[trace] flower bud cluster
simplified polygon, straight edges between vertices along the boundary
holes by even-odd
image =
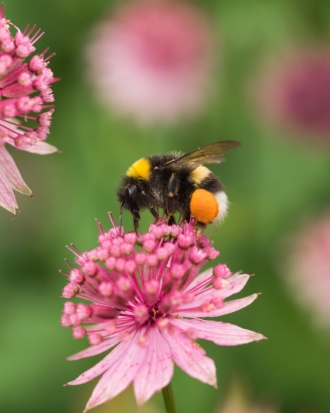
[[[72,326],[74,338],[82,338],[87,334],[91,343],[99,343],[104,339],[118,334],[121,336],[142,327],[146,328],[156,325],[161,329],[169,328],[169,323],[164,321],[175,317],[178,311],[201,311],[207,313],[221,307],[224,303],[216,295],[217,290],[221,289],[231,273],[225,265],[220,264],[198,283],[194,282],[201,268],[210,260],[214,259],[220,253],[211,246],[211,242],[204,236],[197,237],[192,222],[181,227],[176,225],[154,224],[150,226],[149,232],[138,235],[134,233],[121,234],[122,229],[115,227],[106,232],[100,227],[99,246],[92,250],[81,253],[76,252],[76,263],[80,268],[71,268],[67,275],[69,283],[64,287],[62,296],[71,300],[77,297],[90,301],[89,305],[69,301],[65,303],[61,321],[63,326]],[[203,301],[203,296],[210,297]],[[82,327],[87,322],[89,327]],[[205,294],[213,291],[214,294]]]

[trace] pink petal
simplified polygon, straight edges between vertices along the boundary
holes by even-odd
[[[55,152],[59,152],[59,150],[55,147],[45,142],[39,141],[41,142],[38,142],[33,145],[29,145],[21,146],[19,149],[32,153],[35,153],[41,155],[50,154]]]
[[[120,352],[117,353],[114,362],[109,367],[96,386],[85,408],[84,412],[115,397],[121,392],[133,381],[144,362],[147,347],[142,347],[138,344],[138,340],[142,334],[138,333],[130,341],[120,344],[114,351],[120,346]]]
[[[149,333],[147,338],[149,342],[149,345],[146,350],[146,355],[143,363],[134,380],[134,391],[138,405],[145,403],[153,394],[168,385],[173,375],[173,365],[171,349],[168,343],[161,334],[157,328],[152,328]]]
[[[215,387],[217,386],[216,379],[216,369],[213,360],[205,356],[205,351],[195,342],[189,339],[183,334],[179,332],[172,335],[167,332],[162,333],[170,345],[172,351],[172,355],[175,362],[181,369],[191,376],[205,383],[207,383]]]
[[[250,275],[246,274],[235,273],[230,277],[226,279],[222,280],[224,281],[224,285],[222,289],[217,291],[221,292],[220,293],[220,295],[216,297],[226,298],[239,292],[244,288],[246,284],[250,277]]]
[[[95,378],[103,373],[113,365],[116,364],[121,357],[124,357],[125,352],[127,351],[128,343],[122,342],[103,359],[98,363],[90,369],[83,373],[76,379],[72,381],[67,383],[67,385],[77,385],[85,383]]]
[[[26,184],[22,178],[20,173],[13,159],[9,153],[6,149],[4,145],[0,145],[0,169],[2,169],[10,183],[12,188],[26,195],[31,195],[32,193],[30,189]]]
[[[181,311],[183,312],[178,311],[178,314],[183,317],[192,318],[216,317],[232,313],[244,308],[253,302],[258,296],[258,294],[253,294],[253,295],[240,299],[228,301],[223,303],[223,306],[219,308],[209,312],[195,311]],[[190,304],[194,305],[194,302]]]
[[[100,354],[116,345],[120,341],[118,336],[116,336],[116,337],[102,341],[100,344],[92,346],[86,349],[67,358],[68,361],[77,360],[83,358],[89,357]]]
[[[213,341],[215,344],[225,346],[231,346],[238,345],[260,340],[266,338],[262,335],[239,327],[228,323],[213,321],[197,320],[172,319],[171,324],[180,329],[187,331],[192,330],[198,338]]]
[[[247,282],[250,277],[249,275],[237,273],[227,279],[223,280],[224,282],[224,286],[222,289],[218,290],[213,289],[209,289],[197,295],[193,302],[188,304],[181,305],[179,309],[200,306],[204,303],[214,298],[224,299],[230,296],[239,292],[243,289]],[[186,291],[189,292],[190,288]]]
[[[0,206],[6,209],[16,215],[16,209],[19,209],[18,208],[12,188],[5,174],[1,168],[0,169]]]
[[[213,270],[213,268],[210,268],[205,271],[201,273],[189,284],[185,290],[185,291],[189,291],[190,290],[194,287],[201,283],[212,276]]]

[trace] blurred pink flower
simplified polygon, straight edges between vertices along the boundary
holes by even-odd
[[[285,272],[285,278],[296,298],[303,308],[307,310],[313,314],[315,322],[321,327],[329,329],[330,325],[330,222],[330,212],[305,226],[302,230],[293,236],[288,242],[290,250],[288,266]]]
[[[258,111],[274,124],[291,131],[301,138],[317,141],[324,144],[330,144],[330,46],[326,47],[317,46],[313,49],[295,49],[289,51],[280,58],[272,60],[260,75],[254,87],[258,103]]]
[[[5,144],[9,144],[20,150],[41,154],[48,154],[58,150],[53,146],[43,142],[47,137],[53,111],[52,106],[48,104],[54,100],[50,85],[56,81],[51,70],[47,68],[48,62],[52,55],[45,58],[45,54],[48,49],[39,55],[34,55],[27,63],[26,59],[35,51],[34,43],[44,34],[39,29],[33,34],[36,26],[28,27],[22,32],[4,17],[5,7],[2,3],[0,10],[0,94],[1,98],[0,105],[0,206],[10,211],[14,214],[18,208],[14,194],[13,189],[27,195],[32,195],[31,191],[23,180],[13,159],[6,149]],[[10,27],[14,27],[15,35],[11,34]],[[27,126],[26,121],[36,125]]]
[[[121,392],[132,382],[138,405],[144,403],[156,392],[168,385],[173,375],[174,362],[189,375],[203,382],[216,386],[216,370],[213,360],[207,357],[204,350],[194,340],[201,339],[209,340],[218,345],[233,346],[263,339],[262,335],[224,322],[206,321],[201,317],[216,317],[237,311],[247,306],[257,298],[257,294],[226,302],[226,298],[242,290],[250,276],[246,274],[232,274],[226,265],[220,264],[199,274],[200,269],[209,261],[214,259],[220,254],[211,245],[210,241],[203,235],[197,240],[192,222],[181,227],[176,225],[168,226],[164,224],[151,225],[150,231],[139,236],[134,233],[127,233],[121,236],[110,215],[114,228],[105,233],[100,225],[99,247],[81,254],[73,248],[79,268],[70,267],[69,282],[64,288],[62,297],[69,298],[77,297],[92,301],[90,305],[66,301],[61,321],[63,326],[73,326],[73,337],[78,338],[88,336],[91,346],[68,359],[75,360],[96,355],[115,347],[103,360],[68,384],[75,385],[85,383],[103,374],[86,406],[86,411],[113,398]]]
[[[191,6],[180,2],[162,0],[158,1],[138,0],[121,7],[112,18],[101,23],[95,30],[94,39],[90,45],[87,54],[90,65],[90,78],[97,88],[98,95],[105,103],[109,104],[119,113],[131,116],[142,123],[150,123],[154,121],[173,122],[183,115],[194,115],[200,111],[206,88],[211,65],[211,38],[208,26],[202,15]]]

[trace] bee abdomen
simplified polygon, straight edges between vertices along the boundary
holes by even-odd
[[[197,221],[206,224],[210,223],[215,220],[218,221],[222,221],[227,214],[228,204],[228,199],[226,194],[223,190],[214,194],[211,192],[204,189],[196,189],[193,193],[191,197],[190,204],[190,211],[191,213]]]
[[[217,217],[219,210],[218,202],[214,195],[210,192],[206,190],[202,189],[196,189],[193,193],[190,202],[190,211],[196,220],[197,221],[202,223],[207,224],[213,221]]]
[[[224,191],[221,191],[214,194],[218,204],[218,213],[215,219],[216,221],[221,222],[225,217],[227,213],[229,204],[227,195],[226,194]]]

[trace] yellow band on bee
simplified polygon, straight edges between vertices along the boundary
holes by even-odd
[[[150,176],[151,165],[148,159],[144,158],[141,158],[132,165],[127,171],[126,175],[137,179],[148,180]]]
[[[200,165],[190,173],[190,177],[194,182],[196,184],[200,184],[211,172],[207,167]]]

